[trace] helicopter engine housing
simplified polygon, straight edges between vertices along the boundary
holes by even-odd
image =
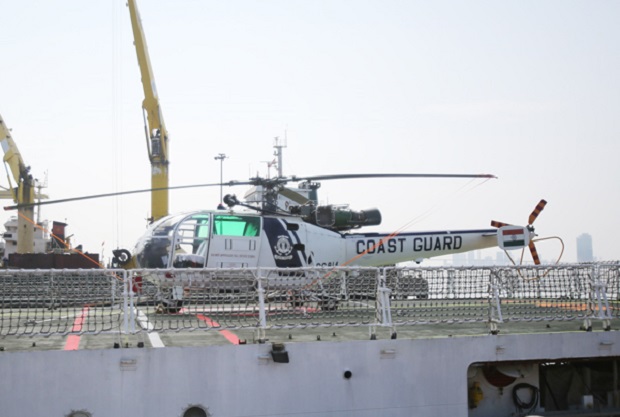
[[[381,224],[381,214],[379,210],[375,208],[359,211],[350,210],[347,206],[341,206],[328,205],[317,207],[315,213],[315,220],[317,225],[323,227],[335,230],[348,230],[362,227],[363,226],[372,226]]]

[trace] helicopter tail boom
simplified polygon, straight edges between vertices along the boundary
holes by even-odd
[[[390,234],[355,234],[347,235],[347,253],[350,259],[348,265],[369,266],[382,266],[411,261],[420,262],[424,259],[434,257],[465,252],[498,246],[498,238],[501,234],[495,229],[484,229],[480,230],[442,231],[431,232]]]

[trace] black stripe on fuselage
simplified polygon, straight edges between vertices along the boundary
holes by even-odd
[[[288,268],[303,267],[302,260],[298,251],[294,249],[294,245],[300,242],[297,234],[293,232],[294,238],[297,242],[294,241],[289,230],[287,230],[286,224],[282,219],[267,217],[263,217],[263,230],[267,236],[270,247],[275,263],[278,268]]]
[[[478,229],[476,230],[464,230],[442,231],[411,232],[394,233],[394,236],[418,236],[441,235],[466,234],[482,234],[497,235],[497,229]],[[348,238],[375,237],[380,236],[386,237],[392,235],[389,233],[354,233],[345,235]]]

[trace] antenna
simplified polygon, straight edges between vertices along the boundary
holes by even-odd
[[[222,197],[223,191],[223,184],[222,186],[223,178],[223,165],[224,159],[228,158],[228,156],[223,153],[219,153],[218,155],[214,157],[215,160],[219,160],[220,162],[220,201],[218,206],[218,210],[221,206],[223,209],[223,195]]]
[[[261,161],[261,162],[266,164],[267,166],[267,179],[270,179],[271,177],[270,171],[272,166],[276,165],[276,159],[275,159],[271,161]],[[257,171],[257,177],[261,176],[260,175]]]
[[[282,149],[287,147],[287,135],[285,130],[285,138],[283,142],[277,137],[274,138],[274,146],[273,146],[276,150],[273,155],[277,157],[277,159],[278,179],[283,177],[282,154]]]

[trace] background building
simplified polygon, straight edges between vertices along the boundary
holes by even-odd
[[[577,237],[577,262],[590,262],[594,261],[592,243],[592,239],[590,235],[585,233]]]

